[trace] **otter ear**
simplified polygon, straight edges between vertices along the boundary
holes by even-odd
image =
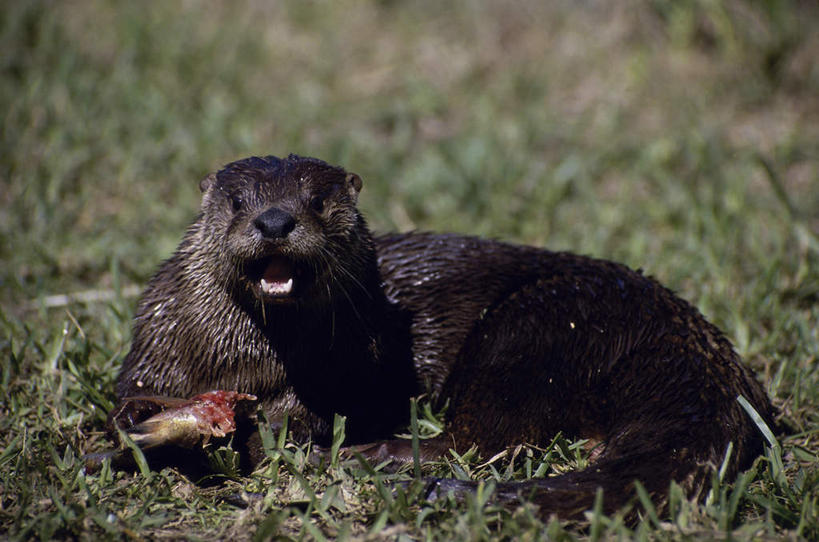
[[[362,180],[357,174],[353,173],[348,173],[345,180],[346,182],[348,192],[351,198],[356,202],[359,193],[362,187]]]
[[[204,193],[209,189],[215,184],[217,179],[216,174],[212,173],[200,181],[199,185],[200,191]]]

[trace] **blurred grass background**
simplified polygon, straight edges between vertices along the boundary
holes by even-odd
[[[819,6],[810,0],[621,0],[609,2],[463,1],[217,2],[0,1],[0,102],[4,113],[0,143],[0,354],[4,360],[0,385],[0,530],[19,537],[169,535],[165,523],[196,524],[204,538],[262,516],[276,533],[275,502],[250,517],[223,506],[202,520],[200,488],[191,485],[197,507],[170,491],[184,483],[172,473],[143,482],[138,494],[156,506],[130,512],[121,474],[88,482],[78,473],[77,455],[97,447],[119,364],[128,348],[134,293],[174,248],[198,209],[198,180],[227,162],[253,154],[306,154],[342,165],[365,179],[361,207],[375,230],[451,230],[612,258],[646,270],[693,302],[732,337],[740,353],[757,370],[793,428],[785,442],[787,482],[759,479],[742,496],[740,509],[694,509],[683,533],[819,537],[819,469],[816,462],[819,400],[819,268]],[[539,521],[497,511],[493,522],[469,507],[423,515],[392,506],[386,527],[391,535],[476,538],[544,532]],[[336,536],[335,516],[320,515],[321,531],[311,532],[296,518],[279,518],[293,536]],[[352,520],[350,534],[377,525],[377,501]],[[51,296],[100,291],[104,301],[63,303]],[[647,525],[649,537],[669,530]]]

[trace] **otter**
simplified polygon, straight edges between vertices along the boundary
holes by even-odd
[[[591,467],[559,476],[497,486],[498,498],[526,497],[545,513],[573,519],[592,507],[597,489],[602,487],[605,512],[616,511],[634,497],[636,479],[662,507],[671,481],[681,484],[691,498],[701,496],[714,470],[721,466],[731,443],[725,475],[731,479],[763,451],[763,437],[736,399],[744,396],[770,426],[775,412],[763,388],[740,360],[727,338],[692,306],[649,277],[615,262],[461,235],[412,232],[373,236],[356,205],[362,182],[359,176],[317,159],[291,155],[286,158],[253,157],[233,162],[201,181],[202,209],[177,249],[152,278],[138,304],[131,345],[115,387],[119,398],[150,395],[184,397],[219,389],[255,395],[268,419],[276,424],[288,416],[293,439],[329,445],[335,413],[346,416],[346,442],[375,457],[407,458],[407,442],[389,438],[408,422],[410,399],[426,392],[437,405],[448,401],[444,437],[423,442],[422,457],[430,460],[452,448],[462,452],[475,445],[484,457],[521,443],[546,446],[557,432],[601,443]],[[474,482],[434,481],[431,492],[471,490]]]

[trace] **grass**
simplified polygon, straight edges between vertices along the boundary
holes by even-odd
[[[316,2],[114,3],[93,1],[73,3],[3,1],[0,16],[0,100],[3,112],[0,148],[0,539],[187,538],[561,539],[588,538],[692,539],[819,538],[819,63],[819,10],[810,2],[776,0],[564,2]],[[317,465],[307,460],[308,449],[272,437],[269,462],[248,477],[221,475],[197,483],[176,472],[82,474],[80,456],[105,446],[102,430],[118,368],[128,348],[135,295],[161,261],[171,253],[198,208],[198,180],[228,161],[249,155],[292,152],[317,156],[359,173],[365,181],[361,207],[375,229],[453,230],[612,258],[646,270],[693,302],[731,337],[743,358],[758,372],[790,428],[781,439],[781,460],[773,450],[732,485],[715,479],[710,500],[693,504],[674,491],[669,516],[647,516],[633,528],[595,512],[584,529],[537,516],[532,508],[497,509],[488,499],[493,481],[539,476],[585,464],[582,446],[559,437],[546,449],[518,447],[493,461],[468,454],[422,468],[426,475],[484,478],[488,486],[467,502],[423,503],[415,486],[394,490],[394,480],[410,478],[352,460]],[[259,496],[243,509],[226,497],[241,490]],[[420,431],[433,431],[435,415],[421,409]],[[87,297],[53,297],[91,291]]]

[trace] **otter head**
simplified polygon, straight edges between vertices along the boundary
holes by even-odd
[[[367,273],[375,260],[371,238],[363,219],[355,207],[362,183],[358,176],[315,159],[291,155],[285,159],[251,157],[232,163],[201,181],[200,187],[204,193],[200,223],[206,226],[204,234],[217,241],[215,258],[224,266],[221,279],[244,300],[250,295],[262,304],[288,304],[333,298],[335,291],[345,296],[362,282],[360,276]]]

